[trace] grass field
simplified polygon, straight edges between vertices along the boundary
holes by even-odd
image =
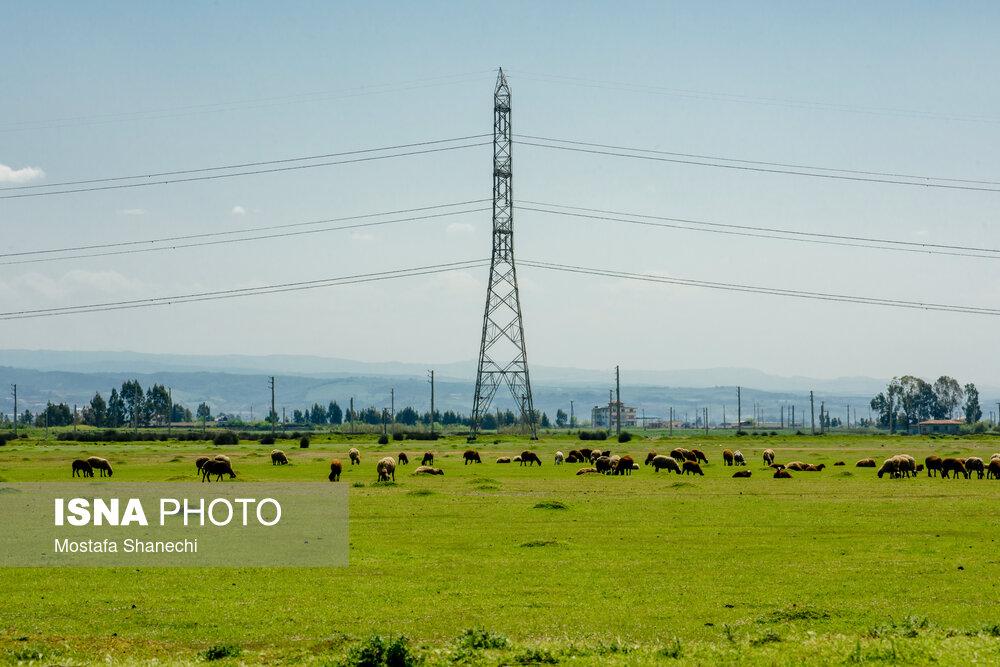
[[[498,454],[516,455],[527,443],[514,438],[479,441],[482,465],[462,466],[463,439],[375,446],[373,439],[314,441],[308,450],[280,441],[293,464],[273,468],[268,447],[250,443],[221,449],[205,443],[141,443],[114,445],[19,441],[0,448],[0,482],[69,481],[71,459],[96,453],[115,465],[114,481],[198,481],[193,460],[200,454],[229,453],[241,481],[325,480],[330,459],[358,445],[363,463],[343,473],[351,493],[349,568],[81,569],[0,569],[0,657],[23,664],[178,664],[219,660],[224,664],[372,664],[380,636],[387,643],[380,655],[432,664],[548,664],[605,665],[676,664],[1000,664],[1000,483],[990,480],[878,479],[873,470],[852,467],[858,458],[908,453],[920,460],[928,454],[990,457],[1000,442],[989,437],[938,438],[828,435],[821,437],[699,437],[600,443],[642,461],[647,451],[697,446],[709,455],[704,477],[655,474],[647,466],[628,477],[574,476],[577,465],[554,466],[552,454],[591,443],[556,436],[531,444],[545,464],[539,469],[492,463]],[[432,445],[444,477],[419,478],[410,474],[419,461],[397,469],[396,485],[375,485],[375,461],[385,453],[423,451],[415,445]],[[759,458],[765,446],[776,449],[778,461],[800,460],[832,466],[819,473],[797,473],[792,480],[773,480]],[[723,447],[739,447],[747,456],[752,479],[734,479],[720,461]]]

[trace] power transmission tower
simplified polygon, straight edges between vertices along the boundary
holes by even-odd
[[[14,401],[14,414],[13,429],[13,433],[15,440],[17,437],[18,410],[17,407],[17,384],[12,384],[13,395]]]
[[[492,255],[475,391],[472,425],[469,440],[475,439],[483,416],[487,413],[500,384],[506,384],[515,402],[520,401],[522,423],[526,424],[532,439],[537,439],[533,405],[524,339],[524,331],[515,269],[512,220],[513,216],[511,121],[511,93],[501,68],[498,76],[494,99],[493,230],[492,239]]]
[[[616,435],[620,436],[621,432],[621,408],[622,406],[620,396],[620,367],[616,365],[616,431]]]

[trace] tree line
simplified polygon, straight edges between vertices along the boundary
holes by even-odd
[[[885,391],[871,399],[870,406],[877,415],[876,423],[880,427],[893,431],[897,428],[906,429],[922,421],[934,419],[951,419],[958,415],[963,418],[966,424],[973,425],[983,417],[978,392],[973,382],[963,386],[950,376],[941,376],[932,384],[916,376],[906,375],[891,379]]]

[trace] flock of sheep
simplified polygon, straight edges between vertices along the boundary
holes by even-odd
[[[858,460],[854,466],[877,468],[877,477],[901,478],[914,476],[925,469],[929,477],[939,474],[944,478],[962,476],[968,480],[974,472],[980,478],[1000,479],[1000,453],[994,453],[988,463],[979,457],[957,458],[941,458],[935,455],[927,456],[923,464],[919,464],[911,455],[901,454],[886,459],[879,468],[874,458]],[[640,467],[629,454],[619,455],[607,450],[583,448],[571,450],[567,456],[558,450],[554,457],[555,464],[572,463],[586,463],[590,465],[578,469],[576,475],[598,474],[629,475]],[[665,469],[668,473],[704,475],[701,463],[709,463],[704,451],[677,447],[666,456],[650,450],[644,461],[655,473]],[[230,480],[236,477],[230,458],[221,454],[214,457],[200,456],[195,463],[203,482],[220,481],[227,474]],[[764,465],[771,469],[776,480],[792,478],[791,472],[820,472],[827,466],[794,461],[786,464],[775,463],[775,450],[765,449],[762,455]],[[101,477],[113,475],[110,461],[92,455],[85,460],[77,459],[72,462],[72,476],[94,477],[94,470],[99,471]],[[396,465],[409,465],[409,457],[402,451],[397,457],[385,456],[376,462],[377,481],[395,481]],[[533,451],[525,450],[515,457],[501,456],[496,459],[496,464],[542,465],[541,459]],[[434,467],[434,452],[425,452],[413,475],[444,475],[443,470]],[[722,453],[724,466],[746,467],[746,460],[741,451],[725,449]],[[339,459],[332,459],[328,479],[332,482],[338,482],[344,467]],[[468,449],[463,454],[464,465],[483,463],[479,451]],[[286,465],[290,462],[283,451],[275,449],[271,453],[272,465]],[[361,454],[357,448],[350,448],[348,455],[352,466],[361,464]],[[741,469],[732,474],[733,478],[747,478],[752,476],[751,470]],[[843,466],[846,462],[838,461],[833,466]]]

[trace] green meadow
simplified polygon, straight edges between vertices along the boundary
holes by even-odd
[[[334,456],[345,463],[341,484],[350,485],[350,566],[345,568],[94,568],[11,568],[0,570],[0,659],[13,664],[158,664],[503,665],[536,664],[609,665],[1000,664],[1000,482],[986,479],[877,479],[875,469],[853,467],[856,459],[897,454],[990,457],[1000,442],[988,436],[927,438],[829,435],[817,437],[636,436],[631,442],[582,442],[570,436],[547,436],[529,445],[543,460],[541,468],[493,463],[498,455],[514,456],[529,444],[512,436],[480,438],[481,465],[463,465],[464,438],[376,445],[373,436],[315,438],[307,450],[294,441],[278,441],[292,464],[271,466],[270,445],[157,442],[106,444],[19,440],[0,447],[0,482],[71,481],[70,461],[93,454],[108,458],[116,470],[112,482],[161,481],[200,483],[194,462],[198,455],[228,454],[239,477],[232,481],[325,480]],[[646,465],[629,476],[574,475],[580,464],[553,465],[553,453],[590,445],[630,454],[641,464],[647,451],[699,447],[709,456],[704,476],[655,473]],[[761,451],[775,448],[778,462],[826,463],[825,470],[776,481],[762,464]],[[402,450],[410,453],[411,465],[397,467],[395,484],[376,484],[375,461]],[[753,477],[734,480],[720,453],[725,447],[743,450]],[[413,476],[423,449],[432,448],[444,476]],[[354,445],[361,450],[362,465],[350,467],[346,451]]]

